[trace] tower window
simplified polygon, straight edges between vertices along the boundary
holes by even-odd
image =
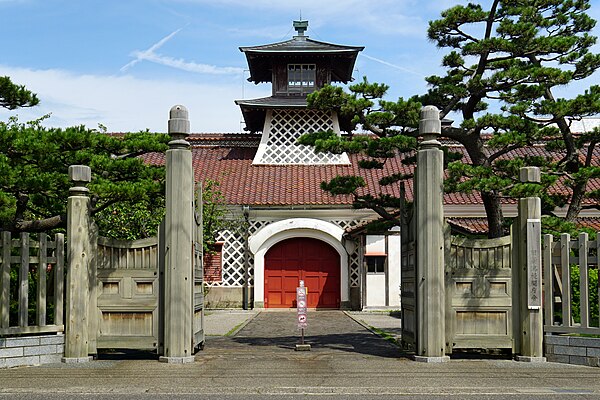
[[[316,64],[288,64],[288,90],[301,92],[314,90],[316,78]]]

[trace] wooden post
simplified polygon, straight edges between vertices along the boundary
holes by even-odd
[[[513,267],[513,291],[518,294],[518,301],[513,303],[513,307],[519,307],[514,323],[516,328],[515,333],[519,335],[516,360],[528,362],[543,362],[547,361],[543,355],[543,340],[542,285],[541,215],[541,201],[539,197],[519,198],[516,226],[513,232],[515,259],[516,263]],[[520,169],[520,180],[524,183],[539,183],[541,178],[539,167],[525,167]]]
[[[91,246],[89,232],[90,225],[89,216],[89,190],[86,185],[91,179],[91,167],[80,165],[71,165],[69,169],[69,175],[74,184],[70,189],[67,207],[67,274],[66,303],[65,352],[62,361],[66,363],[78,363],[91,361],[88,351],[89,282],[88,273],[90,266],[90,255]]]
[[[54,323],[56,325],[63,325],[64,321],[63,313],[64,295],[64,234],[60,233],[55,235],[55,243],[56,247],[55,251],[56,261],[54,275],[55,279],[54,282],[55,286],[54,293],[55,308]]]
[[[10,280],[11,258],[11,252],[12,246],[11,233],[8,231],[1,231],[2,249],[2,262],[0,265],[0,328],[4,329],[10,326],[9,314],[10,306]]]
[[[441,122],[439,118],[439,110],[433,106],[426,106],[421,109],[420,134],[423,138],[417,153],[417,166],[415,174],[416,242],[417,279],[416,283],[417,297],[416,353],[415,360],[426,362],[442,362],[450,359],[445,354],[445,299],[443,213],[443,153],[440,149],[440,143],[436,137],[441,134]]]
[[[185,140],[190,128],[187,109],[183,106],[177,105],[171,108],[168,129],[172,139],[169,143],[169,149],[166,153],[166,192],[165,247],[164,334],[164,355],[160,357],[160,362],[177,363],[186,363],[193,362],[193,280],[193,199],[194,181],[190,143]]]
[[[587,232],[580,233],[578,238],[579,256],[579,265],[580,279],[579,283],[580,295],[580,322],[582,328],[589,328],[589,297],[588,290],[589,292],[588,275],[588,242],[589,238]]]
[[[554,244],[553,239],[553,235],[545,234],[543,238],[543,258],[544,280],[544,306],[545,324],[549,326],[554,325],[554,282],[553,252]]]

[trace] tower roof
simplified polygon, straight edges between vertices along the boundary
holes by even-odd
[[[249,81],[256,83],[272,81],[272,64],[288,59],[294,62],[302,62],[303,60],[319,58],[331,60],[332,70],[332,81],[345,83],[351,80],[352,72],[358,53],[365,48],[361,46],[349,46],[317,41],[303,35],[309,22],[305,21],[294,21],[294,26],[298,34],[291,39],[280,42],[256,46],[240,47],[240,51],[245,53],[250,71]]]

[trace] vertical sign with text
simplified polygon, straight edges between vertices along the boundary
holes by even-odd
[[[297,289],[297,313],[298,329],[303,329],[307,327],[307,291],[304,285],[304,281],[300,280],[300,285]]]

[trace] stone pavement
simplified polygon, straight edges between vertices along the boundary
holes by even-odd
[[[262,312],[256,315],[248,314],[248,322],[237,334],[228,336],[208,336],[205,349],[197,354],[195,364],[171,365],[157,362],[155,356],[148,355],[134,359],[102,354],[100,360],[85,364],[53,364],[36,367],[0,370],[0,399],[57,399],[68,398],[119,399],[174,398],[255,399],[267,397],[274,399],[298,399],[313,396],[342,399],[401,398],[435,399],[443,398],[494,399],[600,399],[600,371],[596,368],[549,363],[541,364],[518,363],[509,359],[452,360],[442,364],[414,363],[393,344],[378,337],[344,313],[337,311],[308,311],[309,324],[305,340],[313,345],[310,352],[297,352],[293,350],[298,338],[294,312]],[[368,325],[369,315],[351,315]],[[241,316],[223,314],[232,320]]]
[[[205,324],[205,334],[208,336],[225,336],[234,335],[259,313],[259,311],[249,310],[207,310],[205,313],[204,326]]]

